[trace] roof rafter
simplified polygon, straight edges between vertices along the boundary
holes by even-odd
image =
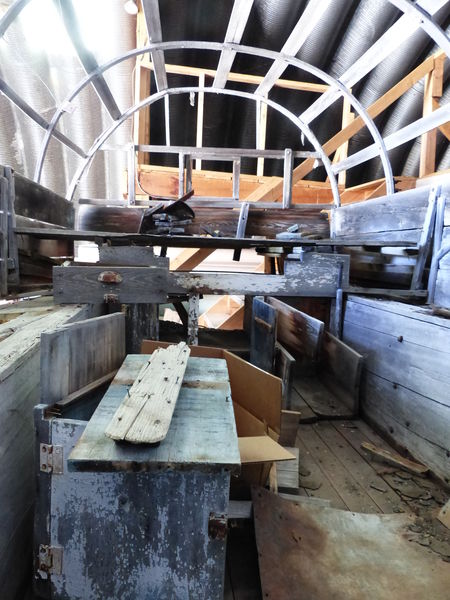
[[[281,53],[290,56],[295,56],[301,48],[330,5],[331,0],[312,0],[307,6],[281,50]],[[278,79],[283,73],[288,65],[285,61],[279,60],[274,62],[261,83],[257,88],[255,93],[262,95],[268,94]]]
[[[56,1],[57,9],[61,11],[61,15],[68,34],[71,40],[86,73],[89,74],[95,72],[99,66],[93,54],[86,46],[82,38],[77,17],[73,5],[72,0],[66,0],[63,2]],[[121,112],[117,105],[112,93],[102,74],[98,74],[93,78],[92,83],[99,97],[112,119],[116,120],[120,118]]]
[[[236,43],[239,44],[246,26],[254,1],[255,0],[235,0],[229,22],[224,42],[226,44]],[[224,88],[236,54],[234,50],[224,49],[221,53],[216,73],[212,87]]]
[[[349,88],[352,87],[396,50],[416,32],[422,26],[418,14],[410,13],[402,16],[343,74],[338,79]],[[341,96],[340,91],[331,89],[319,98],[305,111],[299,117],[306,123],[310,123],[321,114]],[[422,0],[417,4],[422,8],[429,10],[430,15],[435,14],[442,6],[446,4],[447,0]]]
[[[47,121],[26,102],[2,79],[0,77],[0,91],[16,106],[25,114],[46,131],[49,129],[50,125]],[[55,129],[53,129],[52,134],[54,137],[81,157],[86,158],[87,154],[71,140]]]

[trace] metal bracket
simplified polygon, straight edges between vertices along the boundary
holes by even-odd
[[[40,446],[40,471],[49,473],[58,474],[63,474],[63,447],[56,445],[52,445],[41,443]]]
[[[63,548],[58,546],[40,545],[39,548],[38,565],[38,569],[37,569],[39,577],[43,579],[48,579],[48,576],[52,574],[57,575],[62,575],[62,570]]]
[[[208,525],[208,534],[210,538],[219,540],[223,540],[226,538],[228,531],[228,520],[227,515],[210,513]]]

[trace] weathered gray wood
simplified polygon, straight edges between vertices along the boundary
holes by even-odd
[[[8,293],[8,224],[8,180],[4,177],[0,177],[0,297],[5,297]]]
[[[139,353],[143,339],[159,339],[159,304],[151,304],[133,303],[126,306],[126,349],[127,353]]]
[[[275,309],[268,304],[261,298],[255,297],[253,300],[253,315],[251,327],[250,346],[250,362],[256,366],[270,373],[273,372],[275,356],[275,346],[277,334],[277,313]]]
[[[419,249],[411,283],[411,289],[413,290],[421,288],[425,265],[430,251],[431,241],[434,230],[437,198],[441,189],[432,188],[429,196],[427,209],[424,220],[422,232],[419,241]]]
[[[15,172],[14,175],[15,195],[14,206],[16,214],[63,226],[70,228],[74,226],[74,205],[62,197],[41,185]]]
[[[72,319],[85,318],[88,314],[86,307],[71,307],[57,310],[16,331],[0,343],[0,455],[2,459],[2,467],[0,471],[0,520],[2,524],[0,528],[0,588],[5,597],[14,597],[29,575],[24,563],[31,547],[32,522],[31,517],[34,498],[33,470],[34,440],[32,410],[39,401],[40,359],[40,335],[42,331],[49,330]],[[21,568],[17,569],[18,562]]]
[[[44,332],[41,337],[41,404],[53,405],[74,392],[114,370],[119,368],[125,356],[125,316],[120,313],[112,314],[65,325],[52,332]]]
[[[433,243],[432,259],[431,262],[427,288],[428,290],[428,299],[427,297],[428,304],[432,304],[434,301],[436,287],[437,275],[440,261],[438,255],[441,248],[444,231],[444,215],[446,203],[446,196],[440,195],[437,201],[435,229]]]
[[[330,297],[335,297],[338,283],[337,278],[337,270],[333,271],[329,266],[311,266],[306,261],[297,275],[272,275],[241,273],[181,272],[169,272],[157,267],[118,267],[111,269],[123,279],[120,283],[108,284],[98,281],[99,275],[105,271],[105,267],[78,266],[62,267],[54,267],[53,274],[55,303],[91,302],[101,303],[108,294],[115,296],[118,302],[129,303],[158,303],[165,302],[168,294],[184,294],[188,293],[260,295]]]
[[[352,403],[348,393],[331,375],[322,369],[317,375],[312,376],[305,375],[296,379],[295,384],[295,389],[297,392],[318,417],[323,419],[346,418],[350,418],[356,414],[353,408],[348,406]],[[341,401],[343,397],[345,402]]]
[[[428,468],[420,464],[405,458],[397,454],[378,447],[369,442],[363,442],[362,447],[374,458],[395,467],[402,469],[417,475],[425,475],[429,472]]]
[[[426,213],[430,187],[423,187],[398,193],[393,196],[388,196],[363,202],[355,203],[337,208],[332,210],[332,229],[334,236],[341,240],[345,237],[366,237],[366,234],[386,234],[388,239],[393,233],[393,240],[399,232],[404,232],[408,240],[419,240]]]
[[[450,374],[448,370],[450,330],[430,327],[416,320],[409,324],[400,318],[396,326],[389,331],[384,323],[379,323],[384,316],[384,311],[375,311],[362,322],[355,323],[355,312],[350,308],[344,324],[344,340],[365,357],[365,366],[368,371],[421,394],[437,402],[450,406]],[[446,340],[444,346],[440,346],[438,340]],[[410,341],[410,335],[417,341]],[[432,339],[435,332],[437,339]],[[420,331],[423,336],[420,340]]]
[[[370,373],[363,377],[362,388],[362,413],[366,419],[375,424],[388,439],[394,440],[396,445],[403,447],[408,450],[411,455],[431,469],[435,474],[446,482],[450,483],[450,474],[448,432],[449,408],[444,406],[433,403],[428,399],[401,386],[393,387],[392,382]]]
[[[283,390],[283,408],[288,408],[289,397],[291,393],[293,377],[293,372],[295,363],[295,359],[278,341],[275,346],[275,351],[274,374],[282,380]],[[277,320],[277,331],[278,329],[278,318]]]
[[[116,303],[161,303],[167,300],[167,268],[155,267],[117,267],[113,268],[95,266],[89,267],[71,266],[69,267],[53,267],[53,278],[55,302],[60,303],[78,303],[82,302],[103,303],[107,297],[113,297]],[[117,274],[121,280],[116,283],[107,283],[98,280],[102,273],[112,273]]]
[[[415,458],[428,466],[442,478],[448,478],[450,472],[449,468],[448,429],[450,402],[448,364],[450,353],[450,322],[444,318],[435,316],[425,309],[394,302],[364,299],[351,296],[347,302],[344,326],[344,339],[365,356],[366,371],[361,388],[361,407],[363,414],[410,452]]]
[[[350,411],[353,415],[357,415],[359,410],[359,393],[360,383],[363,361],[363,357],[353,349],[332,335],[327,331],[324,336],[322,350],[323,370],[322,377],[328,387],[333,390],[338,398]]]
[[[10,261],[13,263],[12,267],[9,269],[8,278],[9,283],[15,286],[19,284],[19,262],[17,238],[14,232],[14,228],[16,227],[16,217],[14,205],[16,192],[15,191],[15,181],[14,172],[11,167],[5,166],[3,169],[4,175],[8,181],[8,253]]]
[[[155,444],[161,442],[166,436],[169,429],[184,376],[190,351],[185,342],[165,348],[156,349],[141,369],[135,381],[113,416],[105,431],[106,435],[116,441],[125,441],[136,444]]]
[[[149,247],[133,246],[112,246],[102,243],[99,247],[99,263],[103,264],[129,266],[169,266],[169,260],[154,256],[153,248]]]
[[[227,367],[225,361],[221,359],[190,358],[167,437],[158,447],[145,448],[140,446],[119,445],[103,434],[111,418],[137,376],[144,362],[148,359],[148,355],[129,355],[117,375],[86,428],[85,432],[70,456],[70,467],[79,471],[156,470],[170,463],[177,466],[194,465],[201,470],[224,468],[236,469],[241,464],[235,436],[236,429],[232,407]],[[224,406],[223,412],[217,410],[218,405]]]
[[[51,421],[53,443],[63,447],[64,465],[62,474],[50,477],[46,474],[39,473],[40,485],[45,477],[51,480],[51,507],[37,505],[37,512],[44,510],[43,516],[49,525],[51,544],[63,547],[62,575],[50,574],[52,598],[78,598],[96,597],[134,600],[141,597],[161,598],[205,597],[218,600],[222,597],[225,554],[225,541],[208,537],[208,521],[211,513],[227,515],[230,475],[218,466],[213,472],[203,473],[193,467],[187,470],[171,469],[154,473],[81,473],[69,471],[68,458],[85,429],[86,422],[58,418]],[[89,577],[84,576],[89,564]],[[130,560],[135,566],[130,572]]]
[[[199,314],[199,294],[189,294],[188,305],[188,312],[187,335],[187,341],[189,345],[198,345],[198,332],[199,326],[198,322]]]
[[[277,338],[291,353],[298,357],[306,357],[313,361],[317,360],[321,345],[324,328],[324,323],[299,310],[298,310],[275,298],[270,297],[266,300],[270,305],[276,309],[278,317]]]

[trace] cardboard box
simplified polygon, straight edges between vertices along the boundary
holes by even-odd
[[[279,440],[281,426],[282,388],[282,380],[258,368],[228,351],[220,348],[200,346],[191,346],[191,356],[224,359],[227,363],[238,438],[269,436],[275,442]],[[272,462],[276,460],[294,458],[293,454],[286,457],[286,452],[280,445],[276,444],[246,444],[246,451],[245,456],[241,456],[242,466],[240,479],[248,484],[255,484],[264,485],[267,480]],[[168,342],[144,340],[141,347],[141,353],[150,354],[157,348],[165,348],[172,344]],[[254,452],[250,452],[253,446]]]

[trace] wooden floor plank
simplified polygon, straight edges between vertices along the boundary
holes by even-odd
[[[327,476],[320,467],[317,461],[317,456],[314,451],[311,452],[309,448],[303,443],[303,434],[306,428],[311,428],[310,424],[304,424],[299,426],[296,445],[299,449],[299,481],[300,489],[305,490],[308,496],[326,499],[330,500],[332,508],[347,509],[347,507],[343,500],[334,488]]]
[[[310,376],[297,379],[295,383],[295,389],[307,404],[319,418],[323,419],[342,418],[348,418],[354,415],[354,411],[347,406],[321,381],[320,376]]]
[[[387,513],[408,511],[407,505],[402,502],[400,498],[392,489],[376,472],[347,440],[340,432],[339,423],[335,422],[322,422],[317,425],[317,432],[330,449],[348,471],[360,484],[368,495],[376,504],[382,513]]]
[[[302,440],[311,453],[315,454],[315,458],[321,468],[345,503],[349,510],[356,512],[369,513],[379,513],[380,509],[368,495],[362,486],[348,471],[337,458],[332,451],[320,437],[317,427],[318,423],[310,426],[302,426]]]

